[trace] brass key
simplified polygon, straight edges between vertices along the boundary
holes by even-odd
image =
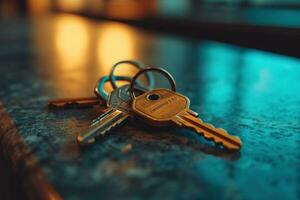
[[[233,150],[238,150],[242,148],[242,143],[239,137],[230,135],[224,130],[220,128],[216,128],[212,125],[204,122],[199,118],[197,113],[189,109],[190,104],[190,100],[185,96],[176,92],[175,93],[176,88],[174,79],[168,72],[162,69],[158,68],[147,68],[140,71],[133,77],[130,87],[130,94],[133,100],[132,105],[132,109],[135,114],[140,118],[149,124],[155,126],[166,126],[174,124],[178,126],[193,129],[197,133],[203,136],[208,140],[212,140],[217,144],[219,144],[228,149]],[[133,91],[135,82],[140,75],[149,71],[156,71],[164,75],[168,79],[171,84],[173,91],[163,88],[151,90],[137,97]]]
[[[144,94],[134,99],[132,107],[134,112],[140,117],[147,122],[152,125],[157,126],[161,126],[175,124],[181,127],[191,128],[196,132],[204,137],[209,140],[213,140],[216,144],[220,144],[229,149],[234,150],[239,150],[242,145],[241,141],[238,137],[230,135],[224,130],[219,128],[216,128],[212,125],[204,122],[199,118],[197,113],[189,109],[190,102],[188,98],[178,93],[171,91],[167,89],[155,89]]]

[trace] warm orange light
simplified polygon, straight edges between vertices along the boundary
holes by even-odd
[[[130,28],[126,25],[120,23],[112,22],[99,27],[99,32],[97,44],[97,53],[98,61],[100,68],[101,74],[108,74],[112,65],[117,62],[121,60],[136,59],[135,46],[135,38],[134,34]],[[122,71],[122,74],[132,74],[134,70],[131,66],[126,71]]]
[[[50,11],[51,7],[50,0],[28,0],[27,3],[27,5],[29,13],[34,15],[37,14],[45,14],[45,13]]]
[[[44,67],[43,71],[54,81],[53,91],[57,97],[82,97],[92,95],[95,83],[102,75],[108,75],[112,65],[120,60],[129,59],[139,59],[139,53],[136,49],[138,38],[134,31],[130,26],[120,23],[113,22],[97,23],[75,15],[64,14],[60,14],[55,16],[49,16],[51,21],[40,19],[35,21],[33,39],[35,46],[35,52],[38,57],[40,63],[35,66]],[[122,67],[116,70],[117,74],[132,75],[136,70],[132,67]],[[110,84],[106,84],[105,88],[110,89]]]
[[[75,68],[82,65],[86,62],[87,58],[87,52],[89,44],[89,37],[88,26],[85,21],[83,21],[80,17],[70,16],[67,15],[62,17],[58,18],[55,29],[55,45],[59,60],[62,68]]]
[[[57,3],[59,8],[63,10],[70,11],[79,11],[84,9],[85,4],[86,0],[58,0]]]

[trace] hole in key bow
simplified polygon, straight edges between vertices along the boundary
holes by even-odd
[[[147,97],[147,99],[152,100],[157,100],[161,97],[157,94],[153,93],[154,94],[149,94]]]

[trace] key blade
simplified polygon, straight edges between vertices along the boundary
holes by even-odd
[[[203,136],[207,139],[209,140],[213,140],[216,144],[220,144],[224,146],[226,148],[232,150],[237,150],[241,149],[242,145],[242,143],[239,137],[231,135],[224,130],[220,128],[217,128],[210,124],[204,122],[199,118],[198,118],[194,115],[188,110],[187,110],[177,115],[175,121],[178,125],[193,129],[199,134]]]
[[[84,131],[79,133],[77,137],[77,142],[80,144],[90,144],[92,140],[93,141],[95,137],[99,135],[103,135],[113,128],[123,123],[128,117],[128,115],[118,110],[114,109],[109,109],[108,111],[101,115],[97,122],[94,122],[88,129]]]
[[[97,124],[100,119],[101,121],[102,115],[103,115],[109,111],[110,109],[111,111],[111,108],[107,108],[103,110],[102,111],[101,115],[91,121],[90,126],[92,126],[96,124],[96,122]]]
[[[66,98],[53,100],[48,102],[48,108],[53,109],[59,109],[72,108],[76,108],[91,107],[96,105],[100,105],[104,103],[102,100],[96,97],[83,97],[81,98]]]

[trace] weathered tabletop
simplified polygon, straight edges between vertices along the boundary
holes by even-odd
[[[42,172],[61,197],[67,199],[238,199],[300,199],[300,59],[211,41],[194,40],[145,32],[127,25],[114,22],[97,22],[70,15],[57,15],[36,19],[3,19],[0,23],[0,66],[1,80],[0,100],[4,104],[6,111],[16,124],[18,134],[23,137],[29,150],[38,162]],[[123,59],[138,59],[152,66],[163,67],[171,72],[177,81],[178,90],[191,98],[193,109],[199,113],[202,119],[239,136],[243,142],[243,148],[240,153],[225,152],[188,130],[181,130],[173,128],[155,129],[133,121],[122,127],[117,129],[88,148],[79,148],[75,142],[76,133],[87,127],[88,123],[101,112],[101,108],[53,111],[46,109],[47,101],[54,98],[85,96],[93,95],[92,91],[95,82],[100,76],[108,73],[112,63]],[[0,137],[1,151],[7,157],[16,156],[6,149],[4,137]],[[24,174],[29,166],[24,166]]]

